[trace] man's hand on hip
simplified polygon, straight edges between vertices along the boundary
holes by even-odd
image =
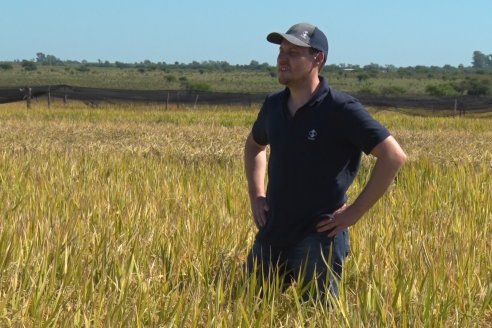
[[[252,210],[255,223],[258,228],[262,227],[266,224],[267,220],[267,213],[269,209],[266,201],[266,197],[262,196],[257,196],[252,202]]]

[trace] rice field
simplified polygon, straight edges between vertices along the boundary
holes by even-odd
[[[297,285],[283,292],[271,287],[261,298],[256,291],[261,282],[244,276],[243,264],[256,232],[250,213],[241,149],[258,110],[254,108],[228,108],[174,109],[119,107],[89,109],[82,105],[50,109],[36,103],[30,111],[22,104],[0,105],[0,326],[5,327],[492,327],[492,119],[491,115],[440,118],[412,116],[382,111],[373,111],[375,116],[389,128],[408,154],[409,159],[389,191],[357,225],[351,228],[351,255],[346,263],[340,298],[330,308],[325,300],[299,301]],[[360,174],[350,191],[351,199],[357,194],[368,177],[373,160],[364,156]]]

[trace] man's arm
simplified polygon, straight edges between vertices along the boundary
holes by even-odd
[[[316,226],[319,232],[332,230],[329,234],[330,238],[334,236],[342,230],[356,223],[383,195],[391,184],[397,173],[406,160],[407,156],[393,137],[389,136],[375,147],[371,152],[377,159],[368,182],[356,199],[351,205],[342,208],[334,214],[332,219],[323,220]]]
[[[245,143],[244,158],[245,171],[248,184],[248,192],[251,204],[252,211],[255,223],[258,228],[264,226],[266,222],[266,211],[268,211],[266,200],[265,186],[264,184],[267,164],[266,153],[266,146],[257,144],[254,140],[251,133],[250,133]]]

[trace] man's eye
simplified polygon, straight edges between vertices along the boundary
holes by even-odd
[[[296,57],[299,56],[299,52],[295,50],[285,50],[287,51],[280,50],[279,53],[281,55],[292,57]]]

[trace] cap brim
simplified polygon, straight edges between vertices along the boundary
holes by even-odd
[[[267,37],[267,41],[268,41],[275,44],[281,44],[283,40],[285,40],[295,45],[303,47],[310,47],[310,45],[306,43],[291,35],[282,33],[272,32]]]

